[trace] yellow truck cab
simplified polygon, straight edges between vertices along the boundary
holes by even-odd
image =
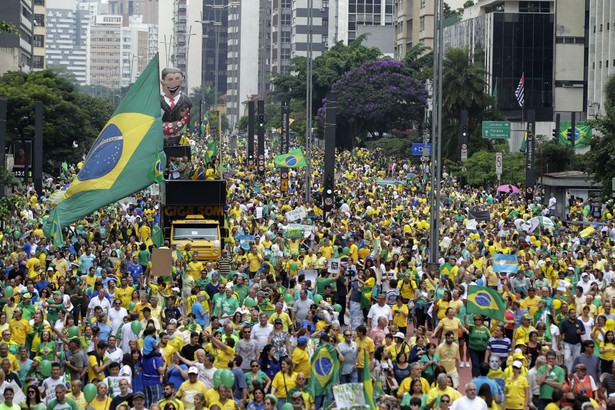
[[[176,244],[178,249],[184,249],[186,244],[191,244],[191,251],[198,251],[198,260],[206,261],[207,260],[217,260],[221,254],[222,239],[219,221],[206,219],[201,215],[188,215],[183,219],[179,219],[173,220],[171,224],[170,243],[172,245]]]

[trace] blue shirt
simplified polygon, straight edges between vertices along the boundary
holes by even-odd
[[[161,383],[160,376],[158,372],[158,368],[163,366],[163,362],[160,356],[154,356],[142,359],[143,372],[142,376],[143,382],[144,387],[157,385]]]
[[[247,385],[244,372],[240,368],[232,369],[234,377],[234,384],[233,388],[234,392],[234,398],[239,401],[243,400],[243,389],[247,389]]]
[[[94,327],[98,327],[99,331],[98,335],[99,339],[107,343],[108,339],[108,338],[112,331],[112,327],[107,323],[103,323],[97,322],[92,326]]]
[[[199,325],[203,327],[206,325],[204,308],[200,302],[195,302],[192,306],[192,311],[195,316],[195,320]]]
[[[490,379],[486,376],[480,376],[470,382],[476,385],[476,391],[478,392],[483,384],[487,384],[490,388],[491,392],[494,397],[499,391],[498,386],[495,381],[494,381]]]
[[[491,351],[491,355],[499,357],[502,362],[505,363],[510,353],[512,348],[512,344],[509,338],[505,337],[501,339],[497,339],[496,337],[491,337],[488,342],[487,349]]]

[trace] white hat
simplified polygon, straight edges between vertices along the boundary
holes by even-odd
[[[522,368],[522,362],[519,360],[514,360],[512,364],[513,367],[516,368],[520,368],[518,369]]]
[[[193,366],[188,369],[188,374],[198,374],[198,371],[197,367]]]
[[[396,338],[401,338],[402,340],[405,339],[405,335],[401,332],[397,332],[394,336]]]

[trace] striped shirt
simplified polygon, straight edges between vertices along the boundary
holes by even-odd
[[[500,358],[502,362],[505,362],[511,352],[512,344],[509,338],[505,337],[499,339],[495,337],[491,337],[488,342],[487,349],[491,351],[491,355],[496,356]]]

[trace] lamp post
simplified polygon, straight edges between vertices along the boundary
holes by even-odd
[[[308,204],[311,196],[311,151],[312,137],[311,133],[312,123],[312,58],[313,26],[313,0],[308,0],[307,5],[308,9],[307,28],[307,55],[306,78],[306,149],[305,156],[307,165],[306,170],[305,202]]]

